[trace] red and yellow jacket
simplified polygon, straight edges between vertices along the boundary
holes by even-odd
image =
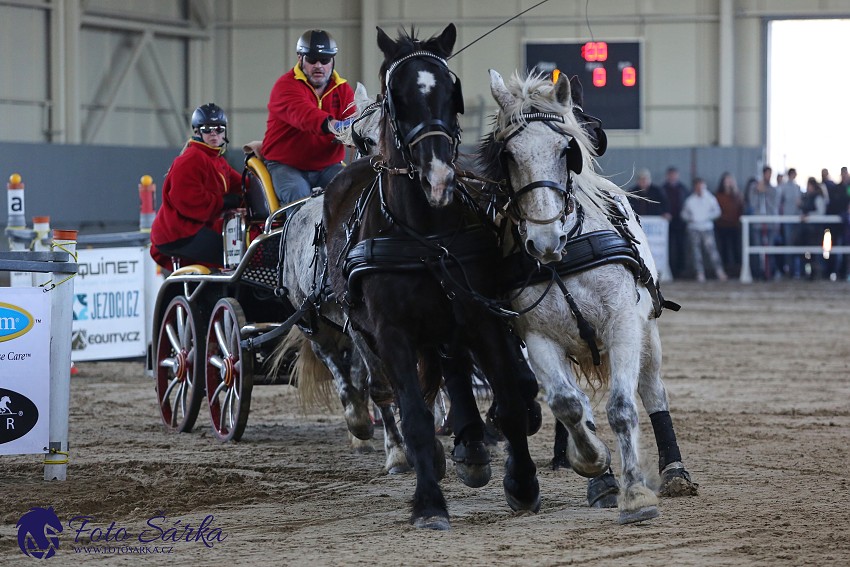
[[[166,176],[162,191],[162,204],[157,213],[151,228],[151,242],[156,245],[169,243],[192,236],[205,226],[217,231],[222,231],[222,222],[223,198],[225,193],[241,194],[241,175],[230,166],[222,154],[221,148],[213,147],[193,139],[175,160]]]
[[[335,70],[323,95],[319,97],[298,65],[277,79],[271,92],[268,108],[269,112],[266,131],[262,146],[263,157],[268,160],[279,162],[304,171],[318,171],[343,160],[345,155],[345,146],[334,142],[334,135],[323,133],[322,126],[331,116],[334,120],[340,120],[354,113],[353,105],[354,93],[347,82]]]

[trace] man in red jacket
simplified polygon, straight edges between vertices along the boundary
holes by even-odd
[[[238,207],[241,201],[241,175],[229,165],[225,158],[227,118],[222,109],[212,102],[195,109],[192,118],[193,136],[179,156],[173,162],[166,176],[162,192],[162,202],[151,227],[151,256],[162,266],[171,269],[170,257],[178,257],[190,263],[199,263],[215,267],[223,265],[222,209]]]
[[[353,106],[354,94],[349,84],[334,69],[337,44],[328,32],[321,30],[308,30],[297,41],[297,64],[277,80],[271,92],[268,108],[269,112],[262,151],[281,205],[310,195],[312,187],[325,187],[341,168],[345,153],[344,146],[336,142],[331,130],[341,128],[355,111]]]

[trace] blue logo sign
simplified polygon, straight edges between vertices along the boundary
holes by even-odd
[[[78,293],[74,295],[74,298],[72,311],[73,321],[84,320],[89,320],[88,307],[88,295],[85,293]]]
[[[46,559],[52,557],[59,547],[58,533],[63,531],[62,525],[52,507],[46,508],[34,507],[24,514],[17,523],[18,533],[18,543],[21,550],[25,555],[37,559]]]
[[[22,308],[11,304],[0,302],[0,342],[8,341],[21,336],[28,332],[32,328],[34,321],[32,315]]]

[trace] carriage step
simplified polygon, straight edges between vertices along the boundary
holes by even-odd
[[[243,338],[245,337],[258,335],[280,327],[282,323],[276,322],[270,322],[266,323],[249,323],[240,328],[240,333]]]

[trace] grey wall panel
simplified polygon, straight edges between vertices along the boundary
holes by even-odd
[[[161,202],[160,194],[163,177],[174,158],[179,152],[180,148],[130,148],[115,146],[92,146],[49,144],[0,143],[0,178],[6,183],[12,173],[20,173],[25,185],[26,218],[30,225],[33,216],[50,215],[52,228],[76,229],[90,233],[130,231],[138,229],[139,207],[138,185],[141,177],[146,174],[151,175],[158,187],[157,203]],[[7,190],[0,192],[0,225],[6,226]]]
[[[49,111],[47,37],[48,17],[44,11],[10,6],[0,6],[0,140],[46,141],[45,132],[48,128],[47,115]]]

